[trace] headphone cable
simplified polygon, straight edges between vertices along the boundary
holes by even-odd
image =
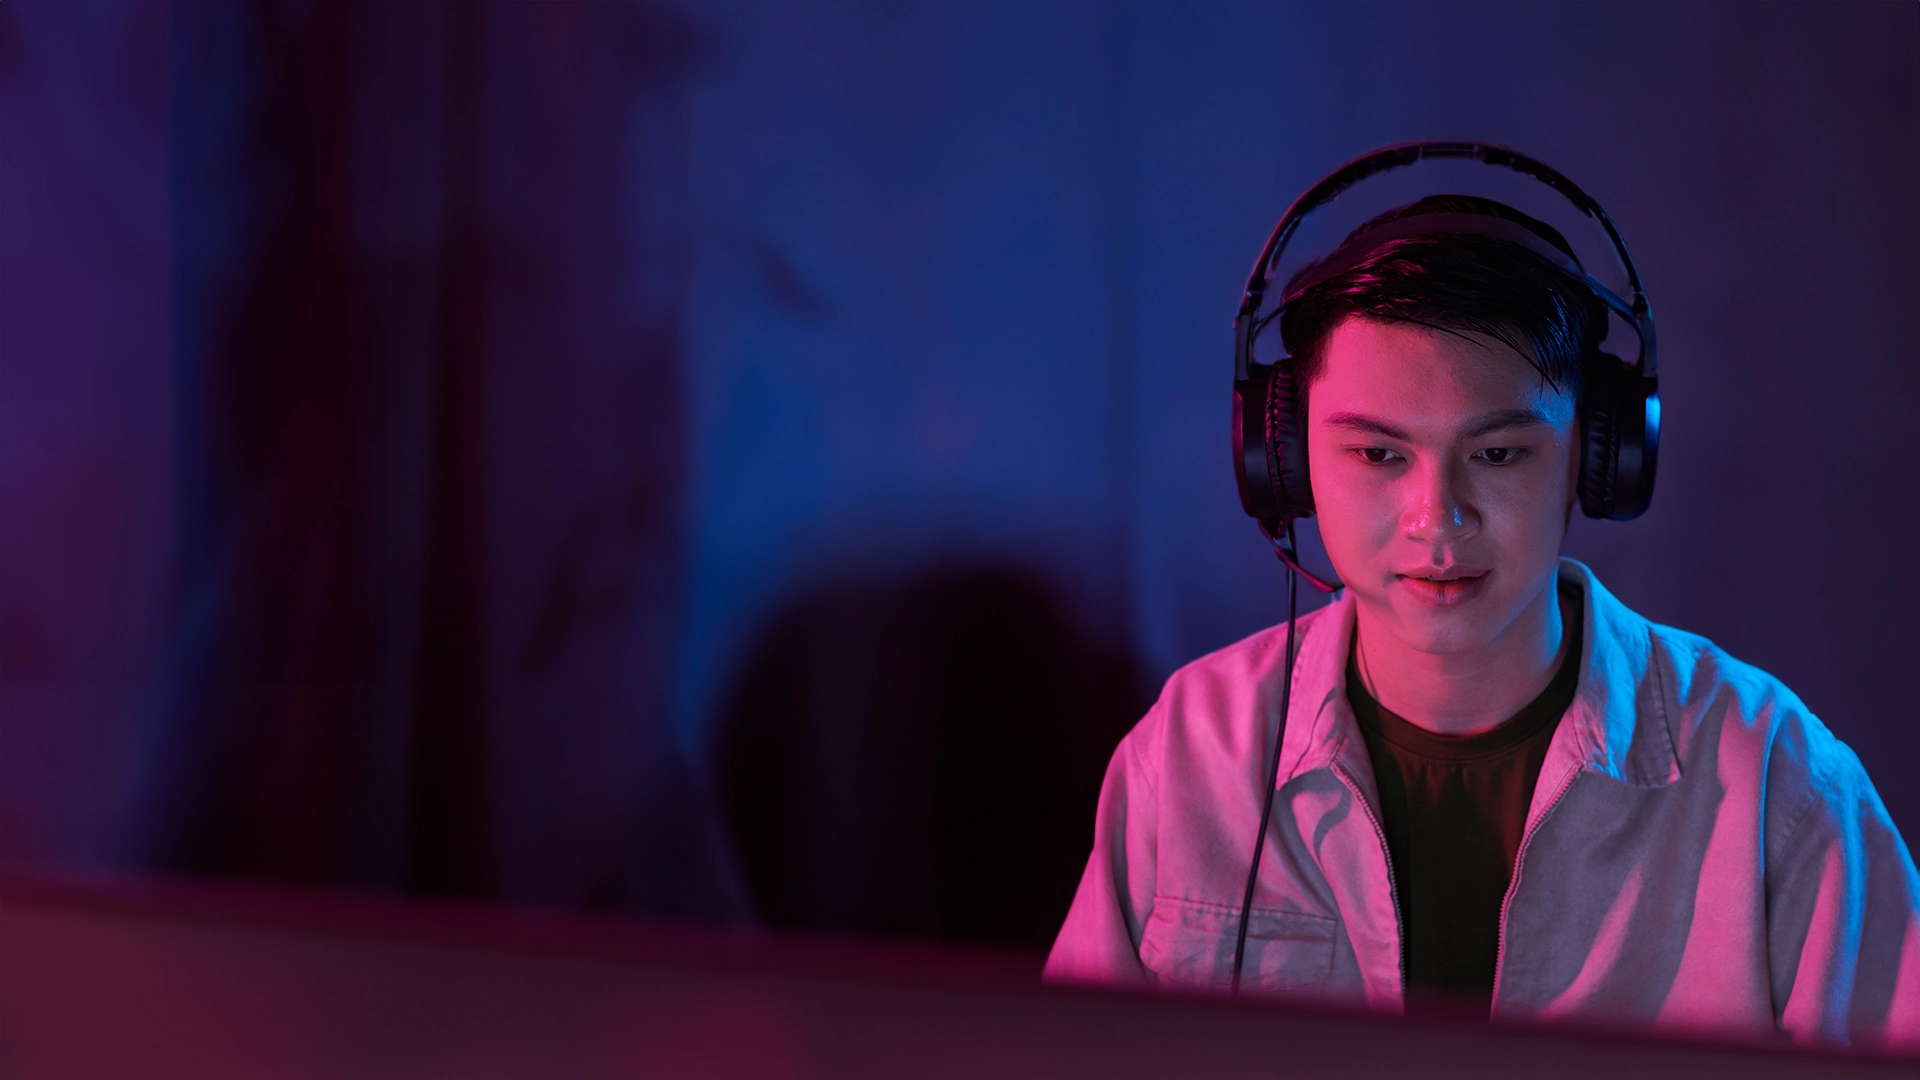
[[[1288,596],[1288,615],[1283,685],[1280,712],[1267,779],[1263,806],[1238,923],[1232,971],[1231,991],[1236,997],[1239,991],[1250,912],[1279,776],[1280,759],[1289,708],[1294,659],[1297,607],[1297,576],[1290,562],[1287,566]],[[1288,540],[1292,542],[1292,529],[1290,521],[1287,528]]]

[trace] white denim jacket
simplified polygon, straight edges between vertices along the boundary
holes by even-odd
[[[1858,759],[1776,678],[1730,657],[1704,638],[1650,623],[1609,594],[1583,564],[1563,558],[1559,574],[1585,590],[1583,652],[1576,697],[1550,741],[1503,906],[1492,1012],[1497,1017],[1574,1018],[1737,1035],[1782,1031],[1800,1040],[1920,1050],[1920,875]],[[1047,979],[1224,988],[1229,980],[1237,923],[1279,704],[1284,624],[1193,662],[1171,676],[1159,700],[1115,751],[1100,796],[1092,856],[1045,968]],[[1242,986],[1402,1009],[1401,923],[1370,761],[1343,683],[1354,604],[1345,596],[1299,620],[1292,703],[1246,948]]]

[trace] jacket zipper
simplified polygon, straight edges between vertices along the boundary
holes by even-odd
[[[1381,822],[1357,784],[1344,769],[1336,766],[1334,770],[1362,807],[1374,831],[1386,870],[1395,924],[1397,963],[1403,1011],[1405,1007],[1405,987],[1406,983],[1404,930],[1397,894],[1397,887],[1391,855]]]
[[[1506,944],[1506,930],[1511,903],[1516,893],[1525,855],[1531,840],[1555,810],[1576,777],[1582,770],[1576,766],[1568,771],[1552,798],[1540,815],[1524,833],[1521,843],[1516,851],[1513,874],[1506,894],[1503,900],[1497,934],[1496,963],[1490,1009],[1499,1002],[1499,994]]]

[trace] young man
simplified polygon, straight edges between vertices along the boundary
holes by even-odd
[[[1647,622],[1606,591],[1585,566],[1558,556],[1576,498],[1583,396],[1606,316],[1595,297],[1527,246],[1489,235],[1441,233],[1393,238],[1288,304],[1281,329],[1304,400],[1304,444],[1321,535],[1345,593],[1300,620],[1276,793],[1246,931],[1242,987],[1400,1009],[1436,998],[1469,1001],[1496,1017],[1576,1018],[1728,1033],[1783,1032],[1801,1040],[1920,1049],[1920,876],[1859,762],[1783,684],[1696,636]],[[1287,629],[1283,624],[1185,666],[1114,754],[1099,804],[1094,852],[1046,967],[1048,979],[1227,988],[1281,699]],[[1442,196],[1375,219],[1437,211],[1501,216],[1566,247],[1549,227],[1489,201]]]

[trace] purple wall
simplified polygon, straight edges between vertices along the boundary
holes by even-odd
[[[0,7],[0,853],[47,865],[233,875],[615,908],[1030,942],[1078,871],[1105,751],[1172,667],[1277,619],[1283,579],[1238,509],[1226,463],[1227,324],[1243,273],[1286,201],[1334,163],[1390,140],[1457,135],[1514,144],[1570,173],[1605,204],[1631,243],[1660,320],[1667,427],[1658,496],[1639,522],[1577,525],[1570,547],[1628,602],[1781,675],[1866,761],[1903,831],[1920,834],[1919,741],[1900,674],[1920,648],[1920,573],[1896,545],[1920,527],[1902,472],[1919,405],[1920,11],[1912,5],[1272,4],[438,6],[10,3]],[[964,881],[1012,842],[1035,870],[1031,913],[1019,928],[970,923]],[[834,870],[768,866],[766,850],[816,851]]]

